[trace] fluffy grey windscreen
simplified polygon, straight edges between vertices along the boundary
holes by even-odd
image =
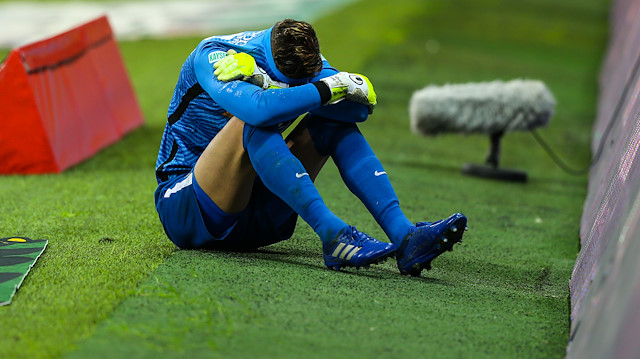
[[[415,92],[410,100],[409,109],[411,128],[413,132],[423,135],[434,135],[447,132],[492,134],[501,131],[526,131],[539,127],[547,125],[554,112],[556,100],[543,82],[535,80],[517,80],[505,81],[496,81],[481,83],[451,84],[440,86],[431,85]]]

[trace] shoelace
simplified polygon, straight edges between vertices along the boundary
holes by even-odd
[[[364,244],[365,241],[369,241],[374,240],[374,238],[363,232],[361,232],[357,231],[356,227],[352,226],[349,226],[349,237],[351,244],[360,245]]]
[[[432,224],[432,222],[417,222],[414,226],[410,228],[409,233],[410,234],[414,232],[421,227],[426,226]]]

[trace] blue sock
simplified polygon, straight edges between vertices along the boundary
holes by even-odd
[[[320,237],[323,242],[331,240],[343,231],[348,225],[328,209],[302,164],[290,151],[276,127],[260,128],[245,124],[243,140],[245,149],[257,174],[268,189],[280,198],[306,221]]]
[[[386,173],[370,146],[355,124],[334,122],[329,121],[319,118],[309,118],[308,127],[315,145],[319,152],[324,155],[331,155],[347,187],[359,198],[388,236],[391,242],[399,246],[413,224],[404,214],[399,205],[399,201]]]

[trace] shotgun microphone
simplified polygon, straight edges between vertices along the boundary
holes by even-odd
[[[490,150],[486,160],[486,166],[467,164],[463,167],[463,173],[485,177],[522,182],[526,181],[526,173],[519,171],[499,168],[500,140],[505,133],[513,131],[528,131],[547,125],[555,110],[556,100],[543,82],[535,80],[525,80],[517,79],[505,82],[500,80],[481,83],[449,84],[441,86],[431,85],[417,91],[411,97],[409,108],[411,130],[416,134],[433,136],[443,133],[484,134],[490,136]]]

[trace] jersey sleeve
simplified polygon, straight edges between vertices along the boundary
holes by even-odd
[[[321,99],[317,89],[312,83],[283,89],[269,89],[265,90],[252,84],[242,81],[221,82],[215,77],[213,65],[216,56],[211,54],[217,51],[224,52],[225,48],[221,47],[217,49],[210,47],[204,47],[197,50],[194,54],[194,67],[197,80],[201,86],[215,102],[231,114],[254,126],[260,127],[269,126],[295,118],[305,113],[319,108]]]

